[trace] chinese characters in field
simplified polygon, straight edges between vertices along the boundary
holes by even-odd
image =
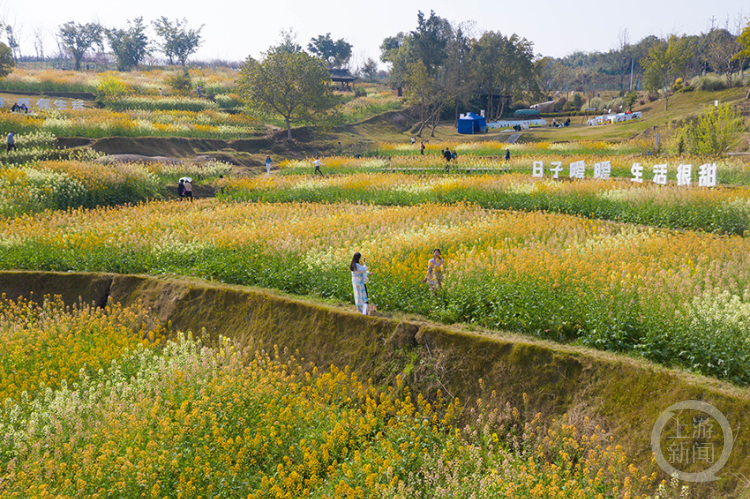
[[[667,185],[670,170],[667,164],[652,165],[650,179],[644,166],[634,162],[630,170],[632,182],[640,183],[649,182],[660,185]],[[701,165],[697,170],[698,174],[698,187],[715,187],[717,183],[717,167],[715,163]],[[693,165],[679,164],[674,172],[676,176],[676,185],[681,186],[690,186],[693,181]],[[595,163],[593,167],[593,179],[611,179],[612,166],[610,161]],[[570,162],[568,169],[569,179],[585,179],[587,165],[583,161]],[[565,170],[561,162],[551,162],[548,169],[550,177],[558,180]],[[543,161],[533,161],[532,176],[538,178],[545,178],[545,167]]]
[[[17,99],[9,106],[5,98],[0,98],[0,109],[4,108],[11,107],[13,111],[28,112],[36,110],[45,111],[49,111],[50,109],[63,110],[84,111],[84,100],[79,100],[62,99],[58,98],[53,100],[48,98],[40,98],[33,102],[28,98],[21,98]]]

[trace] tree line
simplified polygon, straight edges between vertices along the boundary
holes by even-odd
[[[147,32],[148,26],[140,16],[128,21],[125,27],[108,27],[96,22],[85,23],[67,22],[57,27],[56,36],[60,57],[71,57],[76,70],[80,70],[83,62],[88,55],[97,51],[101,54],[108,48],[118,70],[125,71],[135,69],[145,61],[147,57],[158,52],[163,54],[169,64],[185,66],[189,57],[197,51],[204,41],[201,33],[203,26],[196,28],[189,27],[186,19],[171,19],[163,16],[151,23],[156,37],[151,39]],[[20,58],[20,46],[12,24],[0,21],[0,32],[5,32],[8,50],[13,60],[17,62]],[[34,32],[34,43],[37,60],[45,60],[43,35],[40,29]]]
[[[429,16],[419,11],[416,29],[385,38],[381,46],[381,61],[390,64],[390,80],[393,86],[405,90],[406,95],[420,112],[419,134],[426,127],[434,128],[447,109],[452,108],[456,119],[460,108],[485,109],[488,121],[501,117],[509,106],[518,102],[553,98],[554,93],[565,92],[593,93],[608,90],[617,92],[631,104],[635,99],[634,90],[644,90],[654,93],[662,91],[667,107],[669,94],[695,76],[712,73],[721,77],[727,86],[744,83],[744,70],[750,60],[750,21],[743,26],[739,21],[733,33],[728,27],[712,29],[701,35],[673,35],[663,39],[651,35],[631,45],[627,29],[620,32],[618,48],[606,52],[576,52],[561,58],[544,57],[534,53],[533,42],[518,35],[491,31],[474,34],[472,24],[455,25],[431,11]],[[739,73],[739,81],[734,80]]]

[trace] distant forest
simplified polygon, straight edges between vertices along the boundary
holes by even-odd
[[[664,51],[668,49],[669,40],[651,36],[646,37],[636,43],[629,43],[627,31],[622,31],[619,36],[619,48],[604,52],[575,52],[562,58],[543,58],[538,65],[543,88],[554,91],[599,92],[609,90],[618,91],[641,90],[649,90],[649,82],[645,81],[646,71],[644,64],[648,64],[650,52],[653,48],[660,48]],[[713,73],[728,79],[731,86],[734,77],[743,78],[741,71],[748,68],[748,57],[736,57],[742,49],[738,34],[734,34],[725,28],[719,28],[700,35],[682,35],[673,37],[674,41],[684,49],[690,50],[691,57],[686,58],[684,72],[680,75],[686,82],[697,76]]]

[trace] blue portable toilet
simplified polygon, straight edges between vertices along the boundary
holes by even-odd
[[[458,120],[458,133],[463,134],[485,133],[487,128],[486,123],[486,119],[471,112],[470,112]]]

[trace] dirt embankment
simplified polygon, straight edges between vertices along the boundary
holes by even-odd
[[[405,112],[398,111],[381,114],[357,124],[338,126],[323,132],[309,127],[301,127],[293,129],[293,140],[288,142],[286,130],[277,130],[273,133],[250,138],[232,140],[173,137],[110,137],[95,139],[79,137],[58,137],[58,145],[62,148],[88,147],[108,155],[137,155],[149,158],[164,158],[191,159],[197,156],[206,156],[233,164],[251,167],[262,165],[267,154],[289,158],[302,158],[317,154],[362,153],[373,140],[371,135],[376,132],[381,133],[385,130],[394,134],[399,134],[408,129],[414,119]],[[344,142],[344,149],[339,149],[338,142]]]
[[[342,309],[276,295],[261,290],[182,279],[100,274],[26,272],[0,272],[0,291],[10,297],[60,294],[68,304],[81,300],[101,306],[111,301],[129,305],[138,303],[150,308],[158,321],[179,330],[199,332],[204,328],[211,342],[224,335],[258,348],[271,349],[276,345],[318,365],[350,366],[364,379],[372,378],[377,383],[393,382],[400,375],[413,390],[434,395],[437,390],[470,403],[480,398],[500,408],[507,403],[533,414],[540,412],[550,418],[572,413],[580,422],[586,416],[608,428],[647,474],[655,470],[650,446],[651,430],[662,412],[673,404],[688,400],[702,400],[718,408],[737,430],[734,447],[719,481],[691,486],[691,497],[740,497],[744,489],[737,476],[750,476],[750,433],[743,428],[750,413],[750,390],[741,390],[725,384],[627,358],[579,348],[563,346],[512,335],[484,332],[469,332],[456,328],[427,323],[367,317]],[[524,394],[528,395],[528,405],[524,405]],[[657,469],[662,478],[670,478]]]

